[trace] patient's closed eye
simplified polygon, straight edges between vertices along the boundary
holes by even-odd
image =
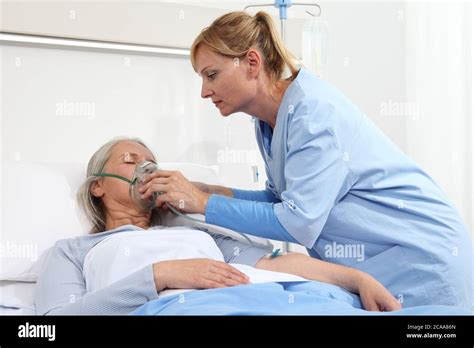
[[[121,157],[123,162],[129,164],[137,164],[139,161],[139,159],[137,155],[132,153],[126,152]]]
[[[144,160],[145,160],[145,158],[135,153],[131,153],[127,152],[120,156],[122,160],[123,163],[130,164],[136,164]],[[156,164],[156,161],[152,158],[146,158],[147,161],[151,162]]]

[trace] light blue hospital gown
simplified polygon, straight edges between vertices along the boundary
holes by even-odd
[[[155,300],[159,298],[156,288],[152,264],[148,265],[117,281],[100,290],[92,292],[87,292],[86,280],[83,274],[83,268],[86,256],[93,247],[112,235],[124,233],[132,233],[136,231],[145,231],[141,228],[133,225],[123,225],[116,229],[94,234],[59,240],[49,252],[38,279],[35,296],[35,304],[37,315],[122,315],[130,313],[149,301]],[[229,237],[213,233],[209,233],[222,253],[226,263],[238,263],[253,266],[271,250],[267,248],[249,245]],[[167,228],[167,227],[156,226],[152,229]],[[175,228],[190,229],[184,226]],[[240,253],[234,253],[237,247]]]
[[[268,179],[265,191],[248,191],[233,189],[234,199],[212,194],[206,208],[206,222],[263,237],[300,243],[308,248],[310,255],[319,259],[356,268],[371,274],[388,288],[406,307],[430,304],[458,305],[467,308],[472,307],[472,241],[462,220],[443,192],[431,178],[389,140],[363,113],[335,88],[302,68],[285,93],[280,106],[274,131],[262,121],[256,120],[256,137],[265,165]]]

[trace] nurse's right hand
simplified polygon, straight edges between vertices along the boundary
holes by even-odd
[[[200,289],[219,288],[247,284],[249,283],[249,278],[242,272],[224,262],[203,258],[201,259],[190,259],[162,261],[153,264],[153,269],[155,284],[157,292],[166,289]]]

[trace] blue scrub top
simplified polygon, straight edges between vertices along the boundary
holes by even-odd
[[[273,131],[262,121],[255,121],[255,131],[259,148],[265,162],[267,177],[266,190],[261,192],[234,190],[234,200],[211,196],[206,209],[206,221],[264,237],[297,242],[307,247],[309,254],[315,258],[356,268],[372,275],[383,284],[406,306],[433,304],[455,305],[472,308],[472,241],[462,220],[443,192],[431,178],[400,150],[371,122],[369,118],[334,87],[302,68],[283,96]]]

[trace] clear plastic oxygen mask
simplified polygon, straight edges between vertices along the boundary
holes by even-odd
[[[129,189],[129,193],[130,197],[134,203],[140,210],[145,212],[150,211],[155,207],[157,198],[160,193],[154,191],[149,198],[143,199],[142,194],[138,191],[143,185],[146,177],[159,169],[158,165],[153,162],[147,160],[136,163],[135,169],[131,180],[128,179],[119,175],[107,173],[101,173],[93,174],[94,176],[103,177],[112,177],[126,182],[130,184]],[[128,152],[123,155],[125,162],[131,163],[135,163]]]
[[[143,194],[138,191],[143,185],[144,181],[146,177],[159,169],[158,164],[148,161],[144,161],[137,163],[132,179],[132,182],[129,188],[129,193],[132,200],[142,211],[147,211],[152,210],[155,206],[157,198],[159,194],[158,192],[153,192],[149,198],[144,199],[140,196]]]

